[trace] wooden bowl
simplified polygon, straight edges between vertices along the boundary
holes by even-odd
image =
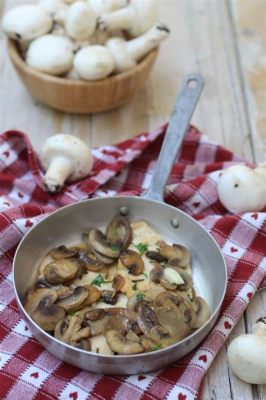
[[[152,51],[133,69],[129,71],[108,77],[102,80],[91,82],[80,80],[72,80],[60,77],[55,77],[38,71],[27,65],[22,57],[17,44],[13,39],[8,39],[8,49],[10,57],[16,70],[26,87],[33,96],[41,102],[55,109],[70,113],[96,113],[106,111],[117,107],[123,104],[143,87],[147,79],[158,54],[158,48]]]

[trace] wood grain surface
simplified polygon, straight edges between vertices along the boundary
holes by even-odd
[[[114,143],[133,136],[141,131],[152,130],[168,120],[179,83],[183,75],[192,72],[199,72],[205,77],[206,83],[204,91],[192,121],[209,139],[224,145],[250,161],[260,162],[266,159],[266,0],[157,0],[160,19],[168,24],[171,30],[171,37],[161,45],[158,58],[144,89],[119,109],[96,115],[72,115],[54,111],[32,99],[23,86],[9,60],[4,35],[0,33],[1,54],[0,59],[0,132],[10,129],[18,129],[27,133],[38,152],[46,138],[58,132],[64,132],[76,135],[92,146]],[[217,357],[205,379],[202,400],[266,400],[266,386],[249,385],[241,381],[233,375],[228,366],[225,346]],[[230,340],[241,333],[250,331],[252,323],[259,317],[266,315],[266,291],[257,294],[232,334]],[[18,4],[29,2],[22,0],[0,0],[0,14]]]

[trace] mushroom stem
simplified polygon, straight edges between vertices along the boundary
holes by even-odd
[[[61,155],[52,158],[52,159],[49,166],[44,178],[44,183],[47,189],[50,193],[55,193],[59,190],[58,189],[62,187],[65,181],[70,174],[72,170],[73,167],[71,159],[68,158]]]
[[[107,31],[122,30],[127,30],[131,28],[132,22],[134,16],[131,9],[127,7],[126,7],[119,9],[107,14],[104,14],[104,18],[105,22],[108,27]],[[101,29],[105,30],[103,27]]]
[[[142,59],[147,53],[159,45],[160,42],[167,37],[170,31],[164,24],[158,24],[142,35],[127,42],[127,49],[128,53],[134,60],[138,61]]]

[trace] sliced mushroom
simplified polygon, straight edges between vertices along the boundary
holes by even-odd
[[[132,330],[130,328],[126,334],[126,339],[127,339],[133,342],[140,343],[140,339],[141,340],[139,336]]]
[[[194,326],[193,324],[193,328],[199,328],[209,319],[210,315],[210,311],[209,307],[207,303],[202,297],[198,296],[197,296],[193,302],[196,313],[196,320]]]
[[[140,303],[137,309],[137,322],[140,329],[145,335],[149,337],[150,333],[150,330],[155,326],[159,324],[158,320],[154,312],[147,302],[143,301],[144,302]]]
[[[65,343],[70,344],[72,336],[76,334],[80,329],[82,324],[82,319],[75,315],[73,316],[67,316],[59,321],[58,322],[55,327],[54,334],[55,337]]]
[[[157,251],[147,251],[145,254],[146,257],[152,260],[159,262],[163,262],[167,261],[167,258],[162,255]]]
[[[155,325],[150,331],[150,337],[155,343],[167,345],[166,341],[169,336],[169,332],[163,327],[159,325]]]
[[[48,331],[53,331],[55,328],[57,323],[64,318],[65,314],[65,312],[63,308],[55,304],[51,304],[49,305],[41,306],[36,309],[32,314],[32,318],[43,330]]]
[[[123,286],[124,286],[125,282],[125,278],[119,274],[115,276],[113,280],[112,285],[116,293],[119,293]]]
[[[43,271],[46,281],[52,284],[57,284],[66,282],[71,280],[76,277],[77,273],[78,273],[79,267],[80,264],[78,259],[76,258],[68,258],[66,259],[62,259],[56,260],[46,265]]]
[[[32,291],[29,292],[26,301],[24,308],[30,316],[38,307],[47,306],[53,304],[57,300],[57,296],[58,296],[55,290],[47,288],[39,288],[39,289]]]
[[[158,242],[160,255],[164,257],[168,260],[175,260],[175,263],[178,263],[178,266],[182,267],[180,266],[186,267],[190,262],[190,253],[186,247],[178,244],[174,244],[171,246],[167,244],[163,241],[159,241],[161,242]]]
[[[109,242],[115,245],[117,245],[122,249],[126,249],[129,245],[132,239],[132,232],[129,221],[128,221],[127,217],[119,215],[118,213],[107,226],[106,235]]]
[[[99,289],[92,285],[84,285],[83,287],[87,289],[88,293],[87,297],[84,302],[85,303],[82,303],[80,307],[90,306],[91,305],[97,302],[101,297],[101,292]]]
[[[102,299],[105,303],[113,305],[116,304],[117,300],[117,293],[115,291],[109,290],[102,290],[101,293],[101,297]]]
[[[124,266],[128,269],[129,273],[133,275],[137,275],[141,274],[144,270],[144,263],[142,258],[140,254],[133,250],[126,250],[121,254],[120,259]]]
[[[164,270],[164,268],[158,263],[154,263],[154,266],[152,270],[150,271],[149,276],[150,280],[155,283],[160,283],[161,280],[163,276]]]
[[[74,249],[68,249],[65,245],[61,245],[51,250],[48,254],[53,258],[56,260],[64,258],[68,258],[76,256],[78,253],[78,251]]]
[[[110,309],[108,311],[108,315],[110,316],[107,322],[106,329],[107,330],[118,330],[122,333],[124,333],[128,332],[128,330],[132,328],[132,325],[136,322],[137,316],[135,312],[131,310],[117,307],[116,308]]]
[[[74,292],[70,295],[64,298],[60,299],[57,303],[58,305],[68,312],[77,310],[81,308],[88,296],[89,292],[87,288],[83,286],[79,286],[75,288]]]
[[[109,318],[109,316],[105,310],[101,309],[96,311],[100,311],[97,313],[95,313],[96,310],[92,310],[85,313],[83,320],[83,326],[88,326],[91,330],[91,335],[94,336],[99,335],[105,332],[106,328],[106,325]]]
[[[69,286],[59,285],[61,286],[56,287],[55,289],[57,294],[57,298],[58,300],[66,297],[72,294],[72,291]]]
[[[145,352],[151,352],[153,347],[155,344],[153,340],[151,338],[144,335],[142,336],[140,341],[142,345],[144,348]]]
[[[110,347],[115,353],[123,355],[138,354],[143,352],[144,351],[144,347],[139,343],[134,341],[129,340],[117,330],[108,330],[106,333],[106,338],[107,342]]]
[[[127,303],[127,308],[134,310],[136,310],[139,303],[143,301],[143,300],[149,303],[153,302],[158,295],[163,292],[165,292],[165,290],[161,287],[157,287],[153,288],[143,292],[134,294],[132,297],[130,297]]]
[[[84,262],[85,266],[88,271],[97,272],[105,268],[105,263],[102,261],[96,258],[96,257],[94,254],[93,256],[88,254],[88,252],[84,250],[80,250],[78,254],[79,258]]]
[[[84,350],[89,351],[91,351],[92,345],[91,347],[91,342],[89,338],[84,338],[86,339],[81,339],[81,340],[77,342],[71,343],[74,347]]]

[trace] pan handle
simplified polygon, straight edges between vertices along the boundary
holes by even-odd
[[[204,86],[204,81],[203,77],[197,74],[190,74],[183,80],[180,92],[176,98],[174,107],[168,126],[162,146],[153,176],[148,190],[143,195],[142,197],[159,201],[163,201],[164,187],[169,176],[177,154],[182,142],[184,136],[188,127],[194,110]]]

